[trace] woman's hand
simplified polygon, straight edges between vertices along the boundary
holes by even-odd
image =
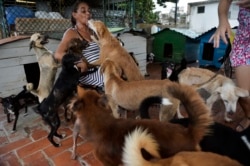
[[[228,21],[224,21],[226,22],[222,22],[218,27],[214,34],[213,34],[209,40],[209,42],[213,42],[214,43],[214,47],[217,48],[219,47],[220,43],[220,39],[222,39],[226,45],[227,43],[228,45],[227,37],[230,37],[231,33],[232,34],[230,25]]]
[[[88,69],[87,65],[83,60],[79,60],[81,61],[77,62],[76,66],[79,68],[80,68],[80,70],[82,73],[87,71]]]
[[[241,0],[235,4],[239,5],[239,7],[250,9],[250,0]]]

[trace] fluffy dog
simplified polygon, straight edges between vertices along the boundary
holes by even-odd
[[[210,109],[212,109],[213,103],[220,98],[223,100],[226,109],[225,114],[225,121],[229,122],[233,120],[226,115],[231,112],[236,112],[236,108],[238,99],[240,97],[245,97],[249,96],[249,92],[246,90],[236,87],[235,83],[231,79],[220,74],[216,74],[210,70],[206,69],[192,67],[186,69],[181,72],[178,76],[179,83],[191,85],[193,85],[197,87],[197,89],[204,89],[211,94],[209,98],[206,99],[206,102]]]
[[[241,132],[238,132],[229,127],[226,126],[215,122],[215,123],[209,126],[211,132],[202,139],[200,143],[201,149],[204,151],[216,153],[227,156],[238,161],[244,165],[250,165],[250,157],[249,159],[250,153],[250,127],[245,130]],[[175,119],[171,120],[171,123],[180,124],[184,126],[186,126],[190,123],[189,119],[185,118],[183,119]]]
[[[26,86],[27,90],[31,91],[30,92],[38,97],[40,103],[48,96],[53,86],[55,78],[59,65],[56,61],[52,52],[45,47],[45,43],[46,45],[49,41],[48,40],[48,36],[44,35],[41,35],[40,33],[36,33],[31,36],[30,41],[30,49],[32,49],[33,48],[36,54],[37,59],[40,71],[40,75],[39,84],[37,90],[33,89],[33,83],[28,83]]]
[[[12,132],[16,131],[16,129],[17,121],[19,116],[19,112],[23,107],[25,110],[25,115],[27,114],[28,106],[28,104],[33,103],[38,103],[38,101],[37,97],[28,92],[25,87],[24,88],[21,92],[16,95],[11,95],[7,97],[1,99],[0,103],[2,103],[4,110],[4,111],[7,116],[7,122],[10,123],[11,121],[10,115],[13,114],[14,114],[15,117],[13,127]]]
[[[124,142],[125,135],[134,130],[136,127],[141,126],[148,129],[148,131],[154,135],[159,145],[159,152],[162,158],[168,157],[184,150],[191,151],[199,150],[200,148],[198,144],[205,134],[209,132],[207,128],[212,122],[212,118],[210,112],[197,92],[189,86],[182,85],[173,82],[170,87],[166,87],[167,91],[180,100],[183,101],[191,120],[190,124],[187,128],[180,125],[163,122],[156,120],[146,120],[124,119],[116,119],[111,115],[107,113],[110,109],[106,102],[107,98],[99,94],[93,90],[84,90],[82,87],[77,93],[77,97],[71,104],[71,109],[73,110],[76,117],[77,129],[81,131],[87,139],[93,142],[96,155],[101,162],[106,166],[116,166],[122,163],[122,146]]]
[[[224,156],[209,152],[188,152],[186,151],[180,152],[171,157],[162,159],[161,158],[158,151],[159,146],[153,134],[149,133],[145,128],[140,127],[135,129],[132,133],[126,136],[123,151],[123,159],[124,166],[179,166],[183,165],[188,166],[214,166],[218,165],[223,166],[243,166],[238,162],[229,158],[229,157]],[[141,153],[141,149],[144,149],[154,156],[155,160],[151,161],[144,159]]]
[[[53,136],[60,137],[58,138],[63,138],[64,136],[57,133],[57,130],[60,126],[60,119],[57,111],[60,105],[64,103],[73,93],[76,89],[76,88],[80,74],[79,70],[76,66],[76,62],[77,64],[81,59],[82,61],[82,53],[81,55],[77,54],[67,54],[63,56],[62,61],[62,70],[59,75],[51,92],[47,98],[41,103],[39,107],[39,111],[45,121],[50,125],[51,129],[51,130],[48,136],[49,141],[56,147],[61,146],[53,140]],[[74,52],[72,49],[71,51],[67,51],[70,52]],[[86,45],[84,46],[87,46],[87,42]],[[72,47],[68,48],[71,49]]]
[[[106,59],[101,66],[101,70],[104,74],[104,81],[105,93],[111,96],[116,104],[128,110],[136,110],[139,108],[140,104],[146,97],[159,95],[163,96],[167,98],[171,101],[172,105],[166,107],[162,107],[160,111],[160,120],[162,120],[164,112],[167,111],[169,116],[163,118],[172,119],[174,115],[178,112],[179,117],[179,118],[183,118],[179,112],[180,101],[173,96],[167,89],[172,86],[172,82],[168,80],[146,80],[134,81],[128,82],[121,79],[121,75],[122,71],[112,60]],[[113,112],[116,112],[116,108],[112,108]],[[136,100],[130,100],[134,98]]]
[[[204,151],[216,153],[222,155],[224,155],[236,160],[244,165],[250,165],[250,142],[249,144],[250,138],[250,127],[245,130],[241,132],[237,132],[231,128],[216,122],[215,123],[209,126],[211,132],[208,135],[204,136],[200,143],[201,149]],[[154,97],[149,97],[143,101],[141,105],[139,110],[141,114],[141,118],[145,118],[149,119],[148,112],[149,106],[153,104],[162,104],[162,98],[158,96],[152,96]],[[170,120],[171,123],[175,123],[180,124],[186,127],[187,127],[190,122],[188,118],[183,118],[185,119],[174,119]]]
[[[144,78],[139,69],[139,68],[133,59],[129,54],[124,47],[122,47],[120,43],[109,31],[103,22],[99,21],[89,20],[88,23],[89,27],[94,31],[94,35],[92,35],[93,40],[97,42],[100,46],[100,58],[92,64],[97,65],[101,65],[107,57],[115,62],[119,66],[121,67],[124,79],[129,80],[127,81],[143,80]]]

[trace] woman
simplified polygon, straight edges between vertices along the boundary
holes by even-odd
[[[250,0],[241,0],[236,3],[240,6],[238,17],[239,24],[234,40],[231,53],[230,54],[230,58],[232,66],[235,67],[235,72],[236,82],[239,88],[248,90],[250,93]],[[228,19],[228,14],[229,10],[232,0],[220,0],[218,8],[219,21],[219,25],[214,35],[211,37],[210,41],[214,40],[214,47],[219,47],[220,37],[227,45],[226,35],[231,36],[232,32],[231,33],[231,28]],[[236,128],[237,131],[242,131],[250,126],[250,97],[246,97],[244,98],[239,98],[239,102],[245,114],[245,118],[240,122]]]
[[[84,50],[83,51],[83,55],[87,60],[89,63],[93,62],[99,58],[99,54],[100,50],[98,45],[94,42],[92,40],[90,36],[92,31],[88,28],[87,23],[88,21],[91,17],[90,8],[88,4],[86,2],[82,1],[76,1],[73,6],[72,17],[71,15],[72,28],[70,28],[65,32],[61,41],[55,53],[55,58],[61,61],[62,57],[65,55],[69,41],[73,38],[80,38],[81,40],[85,40],[89,42],[89,46]],[[79,79],[80,85],[84,87],[85,88],[90,88],[98,90],[102,89],[103,85],[103,77],[99,69],[97,70],[88,70],[86,63],[82,62],[76,65],[80,68],[82,73],[89,71],[87,72],[89,73],[83,76]]]

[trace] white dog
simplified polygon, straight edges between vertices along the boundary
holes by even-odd
[[[179,83],[191,85],[193,85],[197,87],[197,89],[204,89],[209,93],[211,94],[207,100],[206,98],[206,102],[211,110],[214,103],[214,102],[220,98],[223,100],[226,109],[225,114],[225,121],[230,122],[233,120],[226,115],[231,112],[235,113],[236,111],[237,102],[239,97],[245,97],[249,96],[249,92],[236,86],[234,82],[231,79],[220,74],[217,74],[207,69],[192,67],[191,67],[182,71],[178,76]]]

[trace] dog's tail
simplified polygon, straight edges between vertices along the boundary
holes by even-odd
[[[124,166],[145,166],[154,165],[151,162],[144,159],[141,153],[141,149],[145,149],[148,152],[155,158],[161,159],[158,151],[159,147],[158,143],[155,140],[152,134],[148,133],[147,129],[144,130],[143,128],[139,127],[138,127],[130,134],[125,137],[125,141],[123,149],[122,159]]]
[[[34,95],[38,97],[39,96],[38,91],[34,89],[34,87],[33,83],[27,83],[26,86],[26,90],[33,94]]]
[[[194,88],[188,85],[185,85],[174,82],[169,83],[168,81],[167,89],[167,93],[181,101],[181,102],[185,108],[189,117],[189,122],[190,122],[188,126],[190,133],[195,140],[197,142],[198,142],[202,139],[204,135],[209,133],[210,132],[209,127],[209,125],[211,125],[213,121],[211,114],[211,112],[207,106],[204,102],[204,101],[196,91]],[[150,96],[142,101],[139,110],[141,118],[149,118],[149,112],[148,114],[149,107],[153,104],[158,104],[167,105],[163,103],[165,98],[162,98],[162,96]]]
[[[173,82],[172,82],[170,86],[167,86],[168,95],[169,94],[176,98],[180,100],[183,105],[184,106],[190,120],[190,123],[188,127],[194,139],[198,142],[202,139],[204,135],[208,133],[209,131],[208,127],[213,123],[213,119],[211,115],[211,111],[207,106],[204,101],[194,88],[188,85],[181,84]]]

